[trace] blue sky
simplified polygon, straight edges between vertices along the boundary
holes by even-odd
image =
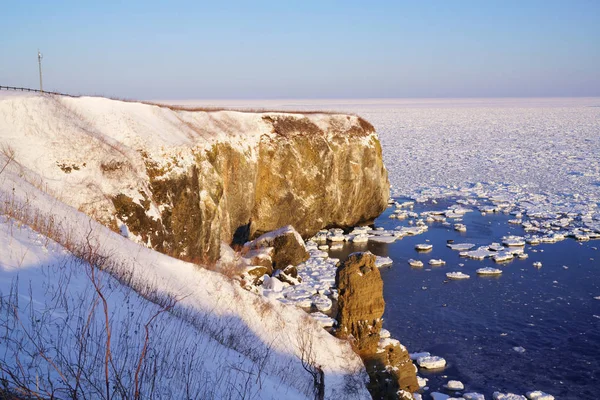
[[[600,96],[600,0],[409,1],[226,1],[219,2],[107,1],[94,3],[80,1],[6,1],[2,7],[0,30],[0,85],[38,87],[37,48],[43,52],[44,85],[47,90],[146,99],[293,98],[469,97],[497,97]]]

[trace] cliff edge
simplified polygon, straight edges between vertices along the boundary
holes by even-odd
[[[389,184],[379,141],[372,125],[357,116],[340,114],[220,111],[192,111],[91,97],[72,98],[46,95],[17,95],[0,97],[0,143],[12,151],[25,179],[129,238],[172,256],[201,263],[218,259],[221,241],[239,243],[285,225],[291,225],[305,238],[325,227],[348,227],[373,220],[385,209],[389,194]]]

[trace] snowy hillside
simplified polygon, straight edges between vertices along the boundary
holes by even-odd
[[[324,373],[326,398],[370,398],[364,384],[367,376],[361,361],[348,344],[333,337],[299,309],[247,292],[229,278],[159,253],[128,240],[65,203],[69,202],[89,212],[111,188],[97,186],[112,183],[86,172],[108,160],[110,155],[120,154],[131,163],[113,182],[122,180],[137,188],[138,173],[143,167],[130,152],[98,131],[100,126],[111,123],[107,117],[117,112],[104,99],[90,99],[98,112],[85,127],[82,120],[60,119],[62,107],[69,107],[69,100],[49,102],[40,96],[20,103],[12,100],[10,109],[0,107],[0,135],[3,152],[0,156],[0,323],[8,338],[0,343],[0,374],[14,387],[22,387],[45,396],[70,397],[73,393],[92,398],[118,396],[135,399],[137,386],[143,398],[314,398],[314,376],[320,367]],[[181,129],[189,121],[160,118],[163,125],[156,124],[163,109],[153,107],[149,115],[136,115],[143,125],[112,127],[111,132],[153,131],[144,138],[160,137],[161,143],[138,143],[154,151],[171,151],[190,142]],[[241,144],[257,138],[240,136],[248,125],[261,135],[261,126],[249,119],[237,118]],[[19,107],[37,123],[25,126],[15,116]],[[231,122],[229,113],[205,122],[209,126]],[[140,136],[119,137],[135,147]],[[65,174],[65,167],[81,173]],[[127,105],[135,115],[137,104]],[[81,131],[95,139],[85,141]],[[58,169],[55,160],[62,160]]]

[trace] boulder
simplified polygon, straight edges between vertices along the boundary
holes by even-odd
[[[262,277],[267,274],[267,268],[263,266],[250,266],[246,269],[245,273],[249,276],[253,283],[254,284],[258,284]]]
[[[398,393],[404,391],[412,393],[419,389],[416,373],[408,352],[397,340],[381,337],[382,323],[382,317],[385,307],[385,302],[383,298],[383,282],[379,271],[376,265],[376,256],[368,252],[352,253],[345,262],[341,264],[336,273],[336,285],[339,293],[337,315],[338,327],[335,335],[342,337],[354,337],[354,348],[363,360],[370,377],[369,389],[374,399],[381,398],[399,398]]]
[[[309,258],[309,254],[306,248],[303,240],[299,233],[290,225],[288,225],[271,232],[266,233],[260,236],[251,242],[247,242],[244,246],[250,250],[266,248],[273,248],[272,253],[272,259],[273,269],[284,269],[290,265],[296,265],[305,261]]]
[[[244,255],[245,262],[249,265],[262,266],[267,268],[267,274],[270,275],[273,273],[273,261],[272,259],[274,251],[273,247],[267,247],[247,251]]]
[[[283,268],[283,272],[287,275],[294,278],[298,278],[298,271],[295,265],[288,265],[284,270]]]

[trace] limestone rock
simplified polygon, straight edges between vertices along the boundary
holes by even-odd
[[[248,265],[262,266],[268,269],[266,274],[271,275],[273,271],[273,261],[272,259],[274,251],[273,247],[267,247],[265,248],[260,248],[247,251],[243,256],[245,261]]]
[[[274,231],[266,233],[254,240],[245,244],[246,247],[252,250],[264,248],[272,248],[272,260],[274,269],[284,269],[291,265],[296,265],[305,261],[310,257],[302,238],[290,224]]]
[[[23,157],[16,160],[36,181],[69,205],[86,213],[115,231],[165,254],[198,263],[212,263],[218,259],[221,241],[240,246],[247,241],[285,225],[292,225],[305,239],[325,227],[349,227],[371,221],[385,210],[389,196],[389,182],[383,162],[381,146],[373,126],[358,116],[345,114],[182,110],[176,107],[121,102],[100,98],[92,100],[80,97],[36,97],[5,100],[4,105],[14,110],[13,118],[6,120],[8,133],[12,127],[23,129],[22,125],[13,125],[12,121],[31,121],[21,135],[34,135],[36,146],[46,150],[46,156],[38,159]],[[31,118],[30,109],[44,116],[43,127]],[[16,154],[28,154],[16,141]],[[67,155],[70,161],[66,168],[61,162]],[[64,175],[72,169],[71,177],[65,181]]]
[[[258,283],[261,279],[263,276],[267,274],[267,268],[262,266],[251,266],[246,269],[245,273],[250,277],[254,284]]]
[[[383,295],[383,282],[378,269],[375,264],[376,256],[368,252],[351,254],[348,258],[338,269],[336,275],[336,285],[339,293],[337,315],[338,327],[336,334],[342,337],[347,337],[351,335],[354,339],[354,347],[365,363],[370,379],[369,387],[373,398],[398,398],[398,393],[404,391],[411,393],[419,389],[415,371],[407,349],[394,339],[381,337],[382,317],[385,306]]]
[[[375,265],[376,256],[368,252],[352,253],[348,258],[338,269],[336,273],[336,285],[339,293],[337,318],[338,324],[338,331],[343,335],[352,335],[355,339],[359,354],[376,352],[379,341],[379,335],[382,325],[381,318],[384,312],[385,304],[383,297],[383,283],[379,271]]]

